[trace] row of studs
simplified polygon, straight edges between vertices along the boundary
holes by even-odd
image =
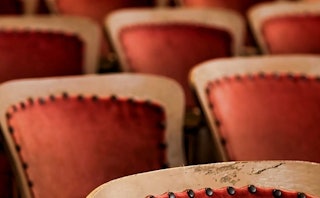
[[[7,112],[6,115],[7,120],[11,119],[13,113],[18,111],[19,109],[24,110],[27,106],[25,102],[20,102],[19,105],[13,105],[12,108],[12,113]],[[40,105],[44,105],[47,101],[43,97],[39,97],[36,101],[32,98],[28,98],[27,100],[29,105],[33,105],[37,100]],[[155,103],[153,103],[149,100],[147,100],[143,102],[148,105],[154,105],[159,112],[159,113],[163,112],[163,108],[159,105]],[[122,100],[125,101],[124,99],[120,99],[115,95],[111,95],[110,97],[111,101],[115,101],[114,102]],[[28,168],[28,164],[23,160],[21,155],[19,154],[20,158],[22,162],[23,169],[27,169]],[[165,130],[166,125],[163,121],[158,124],[159,129],[164,130]],[[49,95],[48,100],[50,102],[55,102],[57,97],[53,95]],[[126,101],[131,104],[136,104],[136,102],[140,102],[141,101],[137,101],[132,98],[128,98]],[[27,172],[24,173],[27,175],[29,188],[30,187],[34,187],[34,183],[30,180],[30,178],[27,174]],[[167,149],[167,144],[165,143],[160,143],[159,148],[159,149],[163,150]],[[97,102],[100,98],[96,95],[94,95],[90,97],[93,102]],[[66,91],[62,93],[62,98],[65,99],[69,99],[69,95]],[[8,125],[8,131],[9,131],[12,136],[14,132],[14,128],[12,126]],[[85,96],[81,95],[79,95],[75,97],[80,101],[84,101]],[[17,152],[20,153],[21,149],[20,145],[16,144],[15,147]],[[163,163],[161,167],[162,168],[167,168],[169,167],[167,163]]]
[[[273,197],[278,198],[282,197],[283,194],[281,190],[275,189],[272,192]],[[254,185],[249,185],[248,188],[247,187],[249,193],[253,194],[257,193],[258,190],[257,189]],[[236,194],[236,190],[234,187],[230,187],[230,186],[226,188],[228,194],[232,196]],[[205,192],[208,197],[210,197],[214,196],[214,191],[210,188],[205,188]],[[194,191],[190,189],[186,191],[186,192],[189,198],[195,198],[196,195]],[[306,196],[304,193],[298,192],[297,194],[297,198],[306,198]],[[176,197],[174,193],[172,192],[168,192],[167,194],[168,198],[174,198]],[[153,196],[148,196],[148,198],[156,198]]]

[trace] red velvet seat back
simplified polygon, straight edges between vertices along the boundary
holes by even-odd
[[[84,197],[98,185],[115,178],[131,174],[162,168],[167,163],[165,154],[166,148],[164,140],[165,117],[163,109],[159,105],[146,101],[138,101],[119,99],[113,96],[109,98],[104,98],[77,96],[69,96],[65,94],[62,96],[52,96],[45,98],[36,98],[25,101],[10,108],[7,115],[8,124],[25,169],[34,197],[44,197],[49,198],[64,197],[73,198]]]
[[[300,160],[320,162],[320,146],[318,141],[320,136],[320,127],[319,123],[320,115],[320,84],[318,79],[303,76],[283,75],[260,75],[225,78],[211,83],[208,87],[208,97],[222,140],[230,160],[273,160],[277,159]]]
[[[239,12],[245,16],[248,9],[249,8],[255,4],[256,4],[269,1],[275,1],[273,0],[240,0],[242,1],[236,0],[182,0],[184,4],[184,5],[188,6],[197,7],[220,7],[234,10]]]
[[[273,188],[269,188],[257,187],[253,185],[243,187],[239,188],[230,187],[232,186],[217,189],[211,188],[194,189],[190,189],[180,192],[168,192],[161,195],[151,196],[146,197],[149,198],[173,198],[171,197],[180,198],[188,198],[192,197],[201,198],[209,198],[207,197],[222,198],[230,197],[237,198],[247,198],[251,197],[260,198],[275,198],[279,197],[286,198],[300,198],[302,197],[307,198],[311,198],[316,196],[307,195],[302,192],[297,192],[285,190],[281,190]]]
[[[23,12],[23,8],[22,1],[18,0],[1,0],[0,3],[0,15],[7,14],[22,14]]]
[[[320,54],[320,37],[319,39],[320,31],[320,15],[302,15],[300,16],[290,16],[274,17],[267,20],[263,23],[261,31],[264,39],[266,43],[267,47],[271,54],[278,54],[301,53],[307,53]]]
[[[0,30],[0,82],[18,78],[41,77],[52,76],[71,75],[82,74],[83,70],[84,48],[82,41],[76,36],[55,32],[19,30]]]
[[[187,106],[193,106],[194,103],[188,82],[188,73],[193,66],[203,61],[214,58],[223,57],[227,57],[232,55],[231,49],[232,39],[228,32],[218,29],[211,28],[203,26],[176,24],[168,24],[164,25],[139,25],[123,28],[120,35],[120,42],[123,47],[125,56],[128,62],[129,71],[156,74],[167,76],[176,80],[183,86],[186,94],[187,102]]]

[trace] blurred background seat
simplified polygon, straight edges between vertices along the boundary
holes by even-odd
[[[199,128],[202,124],[201,114],[188,83],[188,77],[190,69],[196,64],[206,60],[221,57],[226,57],[237,56],[242,54],[243,35],[245,34],[244,21],[240,15],[232,11],[217,9],[195,9],[173,8],[151,9],[126,9],[114,11],[106,17],[105,23],[106,31],[110,34],[112,43],[119,58],[120,66],[120,71],[124,72],[147,73],[166,76],[176,80],[183,86],[186,97],[186,119],[185,123],[186,147],[189,163],[193,163],[197,151],[193,151],[194,146],[189,146],[193,141],[193,136],[197,135]]]
[[[308,55],[293,55],[279,56],[269,56],[233,58],[208,61],[195,67],[191,74],[191,81],[201,102],[205,115],[210,126],[214,143],[207,146],[215,148],[217,161],[234,160],[272,160],[276,159],[295,160],[302,160],[316,162],[320,162],[318,138],[319,138],[320,100],[320,86],[319,82],[320,68],[320,57]]]
[[[107,181],[126,175],[169,167],[185,165],[182,147],[182,126],[184,106],[183,91],[179,84],[168,78],[139,74],[111,74],[109,75],[99,75],[47,78],[14,81],[5,83],[0,86],[1,115],[1,124],[17,176],[22,197],[68,197],[73,198],[84,197],[95,187]]]
[[[305,53],[320,54],[320,40],[319,36],[320,32],[320,3],[313,3],[301,1],[293,2],[285,2],[273,2],[256,5],[251,8],[248,13],[250,24],[259,46],[263,54],[280,54]]]
[[[1,68],[0,77],[0,82],[13,79],[22,78],[69,75],[89,73],[95,73],[98,69],[99,38],[101,37],[97,24],[87,19],[78,17],[64,16],[4,16],[0,18],[0,64]]]
[[[77,0],[76,2],[73,0],[45,0],[48,6],[51,13],[61,15],[73,15],[86,17],[91,19],[97,22],[101,27],[101,32],[103,32],[103,23],[104,17],[113,11],[121,8],[136,7],[154,7],[159,5],[166,6],[162,4],[162,0],[158,1],[152,0],[134,0],[136,1],[126,0],[109,1],[103,0]],[[115,61],[114,51],[110,45],[108,35],[105,35],[101,41],[102,45],[101,54],[101,67],[102,72],[114,69]]]
[[[281,197],[320,197],[319,181],[320,167],[319,163],[314,163],[299,161],[283,161],[251,161],[233,162],[215,163],[202,165],[188,166],[181,167],[149,172],[121,178],[106,183],[98,187],[87,196],[87,198],[131,197],[131,198],[152,197],[177,197],[181,198],[198,197],[262,197],[266,198]]]

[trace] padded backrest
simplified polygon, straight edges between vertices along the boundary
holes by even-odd
[[[225,60],[208,62],[198,66],[193,72],[191,78],[210,124],[216,142],[220,147],[225,159],[234,160],[262,160],[279,159],[302,160],[320,162],[318,152],[320,148],[317,142],[319,135],[318,121],[320,109],[320,86],[318,79],[320,69],[317,56],[275,56],[273,57],[259,57]],[[306,144],[300,144],[302,140]]]
[[[191,68],[196,64],[209,59],[220,57],[228,57],[241,54],[242,35],[244,30],[242,18],[235,13],[217,9],[217,10],[206,9],[202,10],[190,9],[160,9],[156,10],[146,9],[127,9],[114,12],[106,19],[106,26],[110,34],[117,53],[118,53],[123,71],[158,74],[172,78],[178,81],[184,88],[186,95],[188,106],[193,106],[194,102],[191,94],[189,90],[188,80],[188,74]]]
[[[258,5],[251,8],[248,14],[251,25],[252,28],[259,45],[263,53],[270,54],[278,54],[307,53],[316,54],[320,53],[320,40],[318,36],[320,33],[319,23],[320,25],[320,3],[296,2],[275,2],[273,3],[267,3]]]
[[[87,196],[88,198],[127,197],[129,194],[131,198],[147,197],[175,197],[179,198],[188,197],[243,197],[288,197],[292,198],[297,197],[319,197],[320,193],[318,173],[319,175],[320,167],[318,163],[314,163],[299,161],[250,161],[234,162],[214,163],[202,165],[187,166],[149,172],[116,179],[106,183],[98,187]]]
[[[73,0],[45,0],[49,6],[50,11],[57,14],[81,16],[87,17],[93,20],[101,25],[101,32],[103,32],[102,24],[105,16],[111,12],[118,9],[129,7],[151,7],[155,6],[155,2],[152,0],[137,0],[133,1],[129,0],[119,0],[115,1],[103,0],[77,0],[77,3]],[[110,46],[108,38],[104,39],[106,40],[102,40],[102,56],[107,56],[107,54],[113,51],[112,47]]]
[[[3,105],[3,113],[7,112],[2,124],[4,128],[7,143],[12,146],[10,151],[17,164],[18,170],[22,171],[19,176],[23,185],[23,195],[38,197],[83,197],[96,187],[104,182],[123,176],[136,173],[164,168],[168,166],[175,166],[183,164],[181,127],[183,110],[182,89],[174,82],[167,79],[150,76],[110,75],[112,76],[99,76],[36,80],[24,83],[24,81],[8,83],[2,87],[2,93],[15,100]],[[28,93],[9,94],[9,87],[18,92],[19,88],[27,87],[37,89],[36,94]],[[142,86],[147,82],[151,84],[155,90],[160,91],[166,90],[165,93],[154,95]],[[101,92],[92,92],[88,87],[102,85]],[[68,86],[81,86],[82,83],[85,87],[82,92],[78,92]],[[178,104],[174,102],[180,102],[180,107],[174,108],[177,112],[166,109]],[[115,92],[110,95],[105,93],[124,87],[119,94]],[[165,102],[162,95],[170,96],[173,101]],[[132,83],[135,87],[129,92],[126,83]],[[48,82],[52,90],[45,90]],[[178,93],[169,93],[169,88]],[[119,87],[108,89],[108,87]],[[112,85],[107,83],[117,83]]]
[[[97,25],[91,21],[83,18],[74,17],[42,16],[32,16],[28,17],[0,17],[0,64],[2,69],[0,73],[0,82],[18,78],[55,76],[66,75],[71,75],[96,72],[97,68],[98,54],[99,45],[98,41],[100,36]]]
[[[234,10],[240,13],[244,16],[245,16],[248,9],[252,6],[256,4],[268,1],[274,1],[272,0],[247,0],[243,1],[233,0],[180,0],[182,5],[184,6],[195,7],[218,7],[230,9]]]

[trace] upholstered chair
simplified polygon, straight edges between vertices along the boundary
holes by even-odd
[[[126,198],[124,197],[139,198],[143,197],[152,198],[188,198],[192,197],[201,198],[225,198],[229,197],[240,198],[273,198],[277,197],[288,198],[315,198],[320,196],[319,178],[320,170],[320,164],[302,161],[283,161],[249,161],[227,162],[180,167],[148,172],[121,178],[108,182],[98,187],[87,196],[87,198],[107,198],[111,197]]]
[[[108,75],[93,75],[14,80],[0,85],[0,101],[1,123],[6,144],[14,164],[14,168],[22,198],[51,198],[62,197],[75,198],[84,197],[97,186],[112,179],[131,174],[170,167],[185,165],[182,143],[182,126],[184,107],[184,98],[182,89],[179,84],[169,78],[139,74],[110,74]]]
[[[248,15],[249,21],[254,35],[263,54],[293,54],[303,53],[320,54],[320,40],[319,36],[320,32],[320,3],[314,3],[302,1],[290,2],[280,1],[282,2],[272,2],[261,4],[254,6],[249,10]]]
[[[22,17],[16,16],[4,16],[0,18],[0,82],[19,78],[40,77],[51,76],[72,75],[88,73],[95,73],[98,69],[99,38],[101,37],[99,30],[98,25],[92,21],[81,17],[63,16],[26,16]]]
[[[300,160],[320,162],[320,157],[319,153],[320,147],[318,140],[320,136],[320,127],[318,123],[320,118],[320,86],[319,82],[320,68],[320,57],[309,55],[274,55],[213,60],[200,64],[191,72],[191,82],[200,101],[211,130],[214,144],[207,147],[215,147],[217,160]]]

